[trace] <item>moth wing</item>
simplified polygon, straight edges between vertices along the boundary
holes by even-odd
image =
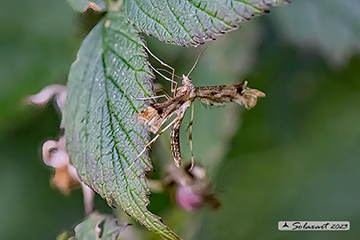
[[[253,89],[247,88],[245,89],[244,89],[243,93],[236,98],[236,102],[240,104],[241,105],[245,105],[246,110],[247,109],[250,109],[254,107],[256,105],[258,97],[263,97],[267,96],[262,92],[256,89]]]
[[[150,130],[154,133],[156,133],[160,127],[161,125],[161,118],[157,111],[154,107],[150,106],[149,106],[138,114],[137,117],[139,122],[150,127]]]
[[[165,112],[159,114],[159,111],[154,108],[155,107],[149,106],[137,115],[138,121],[141,123],[150,127],[150,131],[154,133],[154,134],[158,132],[161,126],[175,113],[174,111],[169,113]]]

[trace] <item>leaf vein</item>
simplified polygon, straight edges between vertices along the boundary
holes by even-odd
[[[104,107],[105,107],[104,105],[101,109],[101,115],[100,132],[100,157],[102,160],[103,156],[103,143],[104,145],[103,136],[104,128],[103,124],[105,120],[104,119]],[[102,178],[102,182],[105,182],[105,176],[104,171],[101,171],[102,175],[101,173]],[[98,160],[96,166],[97,164],[97,167],[100,162],[100,160]]]
[[[118,84],[113,78],[110,74],[109,76],[106,76],[107,78],[108,79],[114,84],[115,88],[119,90],[126,99],[127,101],[135,111],[137,113],[138,113],[138,109],[137,108],[127,94],[122,90]]]
[[[233,27],[233,24],[232,26],[230,22],[223,21],[225,20],[220,18],[215,14],[212,14],[212,13],[208,11],[207,12],[205,8],[201,8],[201,7],[196,5],[192,0],[189,0],[188,3],[189,3],[196,8],[200,10],[213,18],[214,18],[222,22],[231,27]]]
[[[194,36],[191,35],[189,30],[186,29],[184,25],[185,24],[180,21],[178,16],[176,16],[170,5],[168,0],[166,0],[167,5],[170,11],[177,21],[187,34],[190,38],[192,41],[194,37]]]
[[[173,37],[171,32],[158,20],[153,17],[142,9],[137,1],[138,0],[133,0],[141,11],[142,12],[148,17],[155,22],[162,26],[168,34],[172,37]]]
[[[125,134],[127,138],[127,139],[131,145],[132,145],[134,150],[135,150],[138,155],[139,153],[139,152],[137,148],[135,143],[132,141],[128,131],[127,130],[123,124],[121,120],[122,119],[119,119],[117,115],[114,114],[114,116],[118,123],[121,129]],[[148,166],[149,166],[149,163],[141,156],[139,156],[140,159]],[[130,165],[130,164],[127,160],[126,162]]]

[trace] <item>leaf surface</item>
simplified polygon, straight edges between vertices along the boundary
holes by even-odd
[[[183,46],[198,45],[210,40],[214,40],[216,36],[239,28],[239,24],[250,19],[255,16],[262,15],[269,10],[270,6],[281,4],[289,1],[285,0],[240,0],[236,1],[206,0],[130,0],[123,0],[123,6],[127,19],[141,31],[149,35],[153,35],[162,41]]]
[[[82,180],[96,191],[112,205],[113,201],[120,205],[126,213],[130,215],[149,229],[168,239],[179,239],[172,231],[160,221],[159,217],[148,211],[146,207],[149,201],[146,196],[149,192],[145,176],[146,172],[153,169],[148,155],[144,154],[133,163],[148,141],[148,129],[137,121],[136,114],[146,106],[145,101],[133,99],[152,95],[152,85],[150,81],[152,74],[147,64],[143,43],[135,29],[125,21],[124,17],[119,13],[110,12],[89,34],[84,41],[71,68],[68,83],[68,96],[66,102],[64,114],[64,122],[68,153]]]

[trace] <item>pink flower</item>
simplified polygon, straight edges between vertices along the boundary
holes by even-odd
[[[201,208],[205,205],[210,205],[214,209],[220,208],[221,204],[217,199],[214,194],[212,185],[206,176],[206,170],[198,166],[194,166],[191,170],[189,165],[181,169],[176,168],[172,163],[168,168],[168,174],[164,180],[165,184],[168,185],[175,183],[176,185],[175,199],[178,205],[182,208],[187,211],[193,211]]]
[[[65,103],[66,97],[67,87],[63,85],[50,85],[44,88],[38,93],[27,98],[32,103],[40,105],[43,105],[50,101],[53,96],[54,98],[57,106],[61,113],[62,114]],[[60,128],[63,128],[63,123],[61,122]]]
[[[58,141],[52,140],[45,141],[42,147],[42,157],[45,164],[51,167],[55,168],[55,173],[50,182],[65,194],[69,194],[74,189],[80,186],[82,187],[84,198],[85,214],[88,215],[92,212],[93,208],[94,194],[93,190],[84,184],[80,179],[75,168],[71,163],[68,155],[66,151],[66,140],[63,135]],[[62,85],[51,85],[41,90],[38,94],[33,95],[27,98],[33,103],[40,105],[46,104],[53,97],[54,97],[56,104],[62,114],[65,103],[67,87]],[[59,128],[63,128],[62,122]]]
[[[49,140],[44,143],[42,147],[42,155],[44,163],[49,166],[55,168],[55,173],[51,181],[53,185],[60,189],[63,193],[68,194],[74,189],[80,186],[82,187],[84,198],[85,214],[87,215],[91,213],[93,209],[94,192],[87,186],[81,181],[74,166],[70,162],[69,156],[66,151],[66,141],[65,137],[60,137],[59,141]]]
[[[29,97],[29,99],[32,103],[37,104],[45,104],[54,96],[55,96],[55,100],[57,105],[60,110],[61,111],[62,111],[65,103],[67,87],[63,85],[50,85],[44,88],[38,93]]]

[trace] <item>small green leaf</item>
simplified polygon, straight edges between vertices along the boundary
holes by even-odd
[[[242,1],[200,0],[123,0],[123,6],[127,19],[141,31],[149,35],[153,35],[162,41],[183,46],[198,45],[206,41],[212,40],[218,35],[237,29],[240,23],[248,20],[255,16],[264,14],[273,5],[281,4],[289,1],[285,0],[254,0]]]
[[[149,191],[145,176],[146,172],[153,168],[147,153],[136,159],[148,141],[148,133],[147,128],[137,121],[136,114],[146,106],[145,101],[133,99],[152,95],[152,85],[150,81],[152,74],[147,63],[142,41],[133,27],[126,22],[122,14],[111,12],[89,34],[84,41],[71,68],[68,83],[68,93],[64,113],[64,122],[68,153],[82,180],[110,203],[114,201],[120,205],[126,213],[130,215],[149,229],[168,239],[179,239],[170,229],[161,222],[159,217],[148,211],[146,207],[149,202],[146,195]]]
[[[118,225],[117,219],[113,216],[109,215],[105,215],[94,212],[89,216],[82,222],[75,227],[75,239],[80,240],[94,240],[98,239],[105,240],[116,240],[119,235],[121,231],[128,227],[127,224],[123,225]]]
[[[68,240],[71,236],[71,234],[67,231],[65,231],[61,233],[56,237],[56,240]]]
[[[105,11],[106,7],[105,2],[104,0],[67,0],[70,5],[75,11],[84,12],[88,9],[90,8],[94,10],[95,11]]]

